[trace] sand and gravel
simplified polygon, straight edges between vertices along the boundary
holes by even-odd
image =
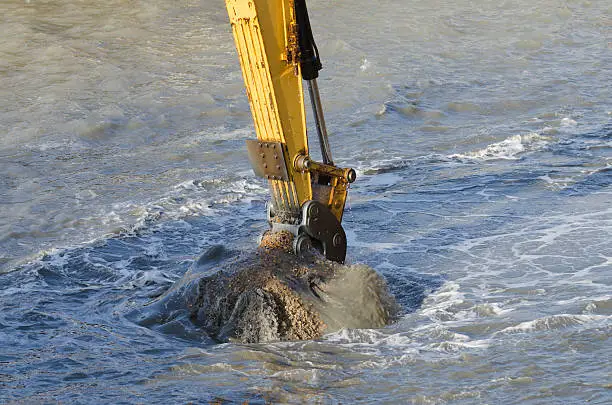
[[[193,268],[170,290],[153,304],[145,315],[139,317],[139,322],[148,326],[174,322],[179,318],[188,319],[193,325],[213,339],[220,342],[231,341],[247,343],[316,339],[327,333],[344,328],[380,328],[393,321],[398,313],[398,307],[383,278],[370,267],[363,265],[343,265],[329,261],[314,251],[298,257],[292,253],[291,245],[293,237],[289,232],[266,233],[255,252],[244,253],[231,258],[220,258],[218,253],[208,253],[195,263]]]

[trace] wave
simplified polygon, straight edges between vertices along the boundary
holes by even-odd
[[[543,149],[550,141],[551,137],[535,133],[510,136],[502,141],[491,144],[482,149],[462,154],[454,154],[447,156],[451,159],[463,161],[469,161],[480,160],[484,161],[493,160],[519,160],[522,154]]]
[[[166,192],[164,196],[148,203],[120,202],[113,204],[110,210],[93,209],[90,217],[81,218],[79,222],[104,225],[98,232],[94,231],[82,235],[82,240],[70,239],[66,243],[43,249],[29,255],[16,262],[0,268],[0,274],[9,273],[43,261],[48,265],[47,261],[62,260],[66,252],[71,252],[105,243],[111,239],[137,235],[142,236],[149,231],[155,231],[156,227],[165,223],[171,223],[170,228],[179,228],[189,225],[182,220],[195,217],[216,218],[215,223],[233,220],[225,211],[236,209],[241,211],[241,218],[253,217],[247,212],[251,206],[249,202],[262,201],[261,212],[265,212],[263,202],[267,197],[267,189],[259,182],[245,173],[239,173],[228,179],[207,179],[191,180],[177,184]],[[153,244],[147,248],[156,249]],[[234,206],[237,202],[239,207]]]
[[[215,213],[215,207],[236,202],[248,202],[266,195],[267,189],[254,179],[250,179],[246,176],[235,178],[228,181],[219,179],[191,180],[176,185],[172,191],[158,201],[142,206],[143,212],[141,216],[141,221],[149,222],[153,219],[158,219],[162,217],[175,220],[191,216],[210,215]]]
[[[495,335],[501,335],[534,332],[556,330],[587,324],[593,322],[610,319],[608,316],[598,315],[582,315],[560,314],[558,315],[552,315],[530,321],[520,323],[514,326],[508,327],[496,333]]]
[[[551,142],[553,138],[550,136],[538,133],[529,133],[511,136],[499,142],[492,143],[481,149],[469,152],[445,155],[435,153],[421,156],[411,157],[396,156],[374,161],[369,164],[356,168],[358,176],[381,174],[405,169],[409,167],[417,166],[421,166],[425,164],[443,164],[472,163],[482,161],[507,160],[519,160],[525,154],[545,149]]]

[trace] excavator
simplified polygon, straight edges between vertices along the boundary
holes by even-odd
[[[341,263],[345,261],[347,246],[346,234],[341,224],[349,185],[357,179],[355,169],[336,167],[332,158],[317,81],[322,66],[313,36],[305,0],[225,0],[256,132],[257,139],[246,140],[249,160],[256,175],[267,179],[271,198],[266,211],[271,232],[290,232],[293,236],[293,251],[298,255],[312,248],[317,249],[329,260]],[[306,82],[321,153],[321,161],[314,160],[309,151],[303,82]]]

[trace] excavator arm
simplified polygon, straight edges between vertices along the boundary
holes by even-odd
[[[321,64],[310,26],[305,0],[225,0],[231,24],[258,140],[247,140],[248,157],[257,176],[267,178],[271,196],[268,217],[273,232],[288,231],[294,234],[294,251],[298,253],[313,246],[318,249],[330,260],[344,263],[346,252],[346,237],[341,222],[349,184],[356,179],[355,170],[336,167],[332,159],[316,80]],[[304,80],[307,84],[321,150],[322,162],[313,161],[309,153],[303,85]]]

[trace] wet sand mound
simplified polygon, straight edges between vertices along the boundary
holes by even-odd
[[[181,334],[186,330],[185,323],[187,319],[216,341],[226,341],[231,340],[248,343],[293,340],[316,339],[327,333],[344,328],[380,328],[391,322],[399,311],[393,296],[388,292],[385,280],[372,269],[364,265],[345,266],[328,261],[315,251],[297,258],[291,251],[292,235],[283,232],[265,235],[260,246],[254,254],[242,255],[232,260],[224,260],[227,254],[220,246],[206,253],[178,283],[158,300],[143,311],[139,311],[135,320],[142,324]]]

